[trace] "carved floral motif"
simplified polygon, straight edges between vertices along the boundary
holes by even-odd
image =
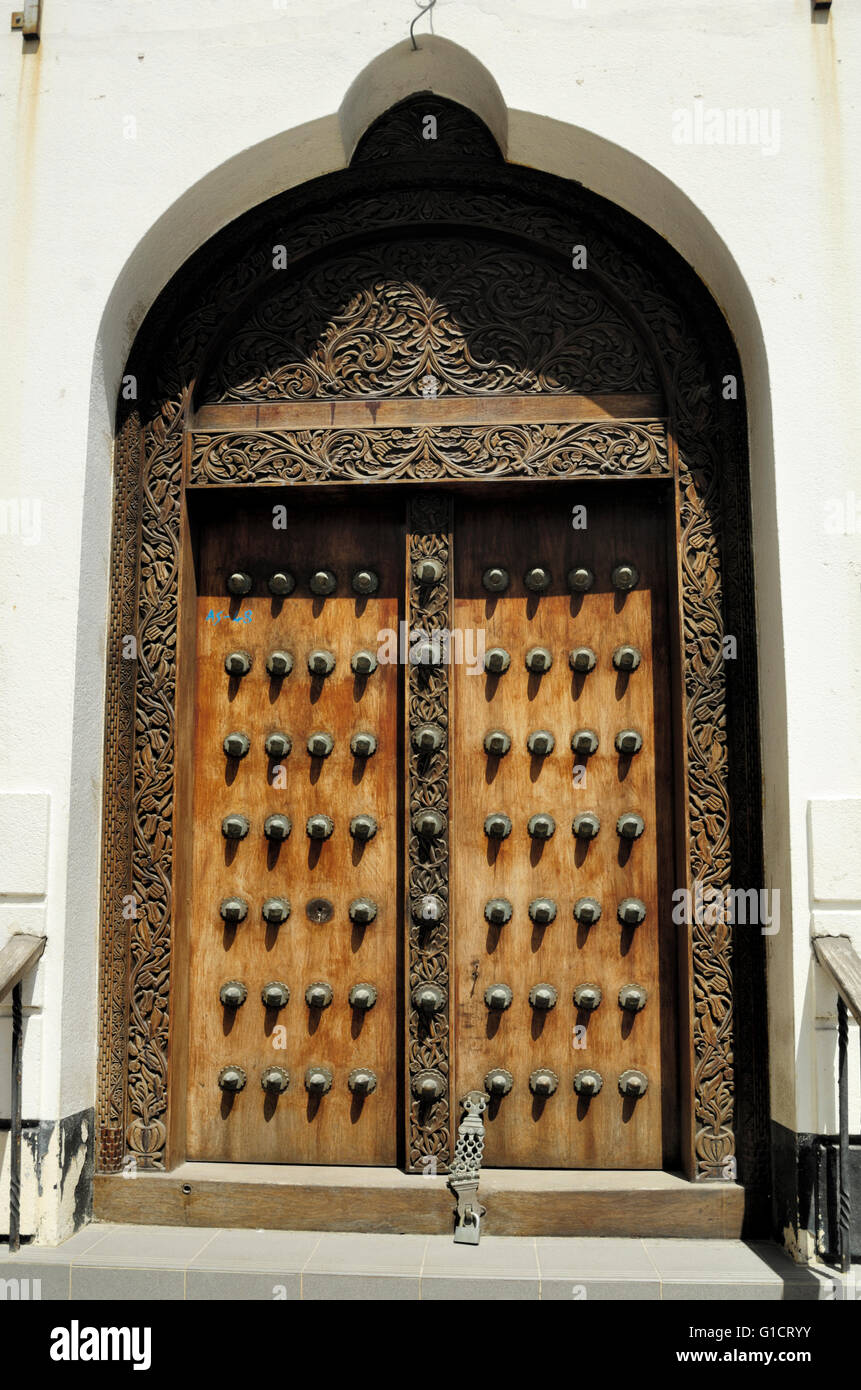
[[[657,420],[631,423],[521,424],[488,427],[450,425],[388,428],[212,433],[194,432],[190,477],[193,483],[240,483],[309,482],[338,479],[391,481],[515,477],[658,476],[669,473],[665,425]]]

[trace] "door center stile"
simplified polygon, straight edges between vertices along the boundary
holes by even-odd
[[[448,648],[452,605],[452,502],[444,494],[415,493],[409,504],[407,565],[409,650],[406,656],[406,762],[408,773],[406,828],[406,897],[408,1078],[408,1169],[425,1173],[448,1172],[451,1157],[450,1034],[449,1004],[451,927],[450,874],[450,762],[451,686]]]

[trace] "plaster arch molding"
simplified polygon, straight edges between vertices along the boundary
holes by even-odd
[[[101,958],[99,1160],[102,1171],[118,1171],[129,1153],[141,1169],[172,1165],[168,1049],[171,1010],[183,996],[171,990],[175,689],[183,487],[367,478],[352,442],[337,451],[328,439],[236,437],[225,447],[209,438],[197,412],[208,403],[421,394],[419,376],[401,369],[422,335],[422,307],[410,307],[403,238],[423,239],[428,280],[451,287],[460,273],[469,286],[453,290],[435,366],[442,392],[584,394],[601,390],[585,368],[600,350],[611,390],[644,392],[663,403],[659,420],[645,422],[635,448],[608,424],[559,435],[496,440],[494,470],[538,478],[661,474],[676,478],[680,649],[676,677],[685,827],[685,878],[716,886],[762,882],[757,724],[752,699],[756,675],[744,400],[724,401],[719,385],[728,373],[742,376],[729,330],[704,286],[656,232],[592,191],[630,171],[629,192],[653,214],[686,204],[679,223],[731,278],[734,269],[702,217],[662,175],[596,138],[535,116],[507,112],[495,82],[474,58],[446,40],[422,38],[419,54],[402,44],[373,62],[349,89],[339,114],[266,142],[206,176],[162,217],[140,244],[115,286],[102,326],[103,348],[116,348],[134,302],[153,300],[152,285],[166,283],[106,391],[116,393],[123,371],[140,381],[138,400],[119,400],[109,637]],[[767,1191],[762,1028],[763,942],[691,925],[687,1021],[692,1053],[682,1148],[689,1177],[742,1179],[750,1191]],[[391,358],[314,332],[295,305],[322,305],[345,332],[367,335],[362,296],[379,304],[379,285],[393,286]],[[401,438],[385,453],[386,480],[469,477],[478,454],[463,430],[444,439],[421,473]],[[571,276],[571,243],[588,246],[588,279],[553,296],[547,286]],[[332,278],[351,274],[363,290],[347,302],[326,299]],[[288,247],[287,283],[304,289],[279,306],[284,272],[272,265],[274,245]],[[453,273],[447,244],[462,234],[474,250],[469,264]],[[191,221],[198,251],[181,243],[180,270],[172,230]],[[722,661],[722,633],[740,635],[738,661]],[[132,631],[138,638],[138,665],[122,660],[122,637]],[[267,323],[286,355],[280,365],[266,357]],[[438,117],[438,140],[422,140],[422,113]],[[446,1162],[451,1135],[444,1116],[435,1152]],[[123,913],[130,893],[144,906],[136,920]],[[559,324],[542,342],[541,333],[559,300]],[[740,303],[746,293],[739,275],[732,292]]]

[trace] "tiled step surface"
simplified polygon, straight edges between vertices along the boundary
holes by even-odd
[[[801,1268],[774,1244],[724,1240],[483,1237],[478,1247],[455,1245],[449,1236],[384,1235],[92,1224],[57,1248],[26,1246],[14,1257],[0,1245],[0,1279],[28,1280],[31,1298],[38,1280],[41,1299],[208,1300],[337,1300],[344,1299],[451,1300],[589,1300],[731,1300],[756,1298],[775,1301],[837,1299],[861,1295],[861,1277],[847,1283],[831,1270]]]

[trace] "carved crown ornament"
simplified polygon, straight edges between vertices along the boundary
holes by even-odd
[[[744,692],[756,688],[744,401],[724,401],[719,385],[728,371],[742,378],[729,331],[696,276],[643,224],[579,186],[505,163],[485,126],[461,107],[427,96],[412,99],[381,118],[362,141],[350,168],[280,195],[234,222],[191,258],[159,298],[138,336],[126,370],[139,380],[138,401],[120,401],[116,450],[108,677],[101,965],[99,1165],[116,1172],[130,1154],[141,1168],[164,1168],[169,1125],[168,1046],[171,1013],[173,820],[178,582],[183,487],[380,480],[419,484],[519,477],[537,482],[576,476],[674,479],[680,568],[688,877],[712,886],[761,881],[756,713]],[[690,943],[694,1057],[692,1143],[697,1174],[720,1180],[736,1155],[746,1186],[767,1188],[761,941],[692,923]],[[662,404],[649,418],[329,428],[283,417],[273,427],[200,426],[206,410],[285,408],[321,401],[587,396],[645,394]],[[448,1109],[431,1136],[411,1132],[415,1155],[451,1153]],[[429,518],[420,550],[446,564],[447,524]],[[410,1065],[443,1069],[446,1025]],[[417,860],[416,892],[434,891],[438,866]],[[429,111],[437,117],[437,140],[422,140],[416,122]],[[721,660],[723,633],[738,635],[738,661]],[[122,638],[137,637],[139,659],[123,660]],[[587,248],[587,267],[572,269],[571,246]],[[286,269],[274,268],[277,247],[287,248]],[[434,975],[445,977],[444,935]],[[445,718],[443,690],[434,717]]]

